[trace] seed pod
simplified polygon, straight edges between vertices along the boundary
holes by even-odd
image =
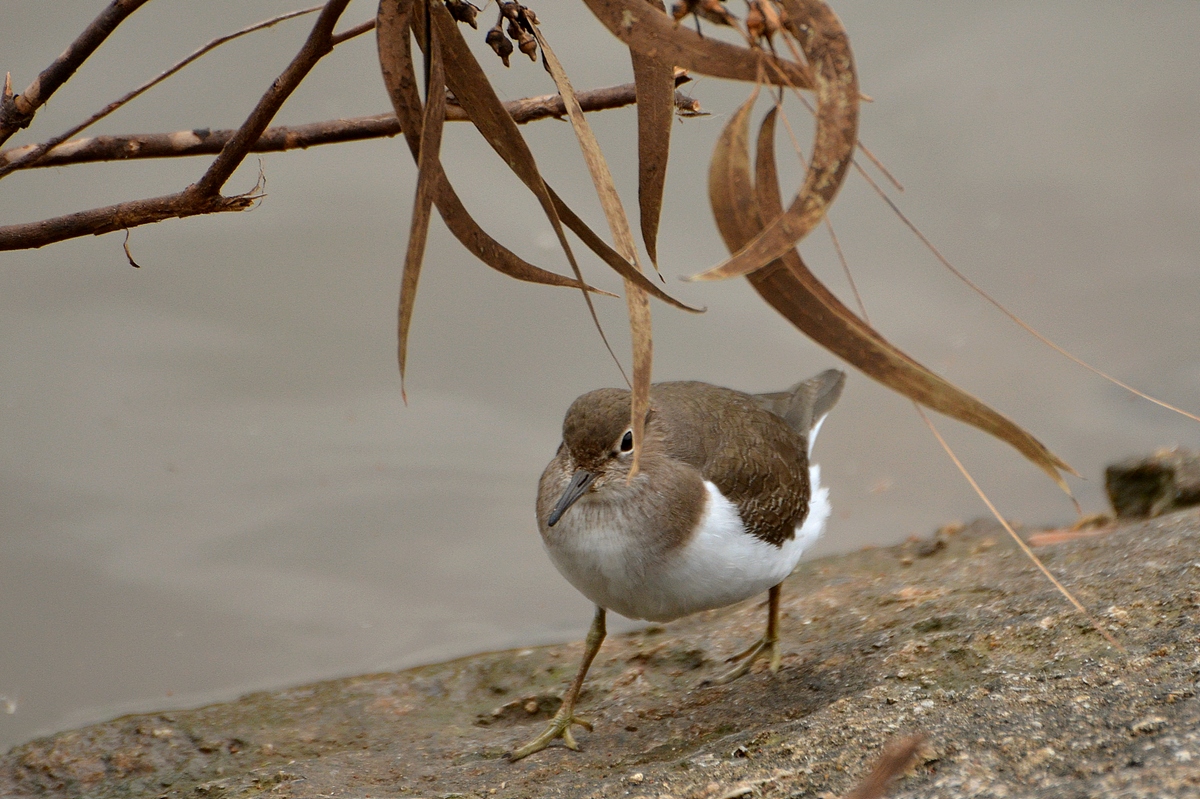
[[[537,44],[534,36],[515,20],[510,20],[507,29],[509,38],[517,42],[517,45],[521,52],[530,57],[531,61],[536,61]]]
[[[485,41],[501,59],[505,67],[510,67],[509,58],[514,49],[513,45],[504,34],[499,21],[496,26],[490,29],[486,35]]]
[[[502,16],[513,22],[518,20],[522,10],[522,6],[514,0],[500,0],[499,6]]]
[[[518,47],[522,53],[526,54],[535,64],[537,60],[537,50],[538,48],[536,40],[531,34],[521,31],[522,35],[519,39],[518,43]]]
[[[474,29],[478,28],[476,18],[480,9],[467,0],[446,0],[446,8],[454,19],[459,22],[464,22],[470,25]]]
[[[732,26],[736,26],[736,17],[727,10],[722,3],[722,0],[700,0],[696,13],[705,19],[717,25]]]

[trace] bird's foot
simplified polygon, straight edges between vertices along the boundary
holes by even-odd
[[[765,636],[746,649],[728,658],[726,662],[735,663],[740,662],[736,667],[716,677],[705,679],[700,683],[701,687],[712,685],[723,685],[731,682],[747,674],[754,662],[766,652],[770,653],[769,669],[773,673],[778,672],[781,666],[782,656],[777,638],[769,638]]]
[[[573,714],[573,709],[564,704],[552,719],[548,726],[540,735],[508,754],[509,761],[515,761],[546,748],[557,738],[561,738],[567,748],[576,751],[580,748],[573,735],[571,729],[571,725],[579,725],[590,731],[594,728],[591,723]]]

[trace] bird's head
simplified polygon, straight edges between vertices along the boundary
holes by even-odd
[[[605,387],[582,395],[569,408],[563,423],[563,440],[561,454],[565,455],[566,467],[573,476],[549,515],[547,523],[551,528],[574,503],[587,493],[600,491],[619,482],[625,484],[632,464],[633,436],[630,424],[631,408],[630,391]]]

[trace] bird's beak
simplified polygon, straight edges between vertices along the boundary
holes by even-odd
[[[547,525],[552,528],[563,515],[587,490],[596,477],[595,473],[580,469],[575,472],[571,480],[556,504],[551,511],[547,520]]]

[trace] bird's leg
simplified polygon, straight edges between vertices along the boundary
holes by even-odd
[[[585,642],[585,651],[577,673],[563,698],[562,704],[546,729],[534,739],[509,753],[510,760],[515,761],[546,748],[555,739],[561,737],[568,749],[579,750],[570,728],[574,723],[591,730],[592,724],[574,715],[574,708],[587,673],[606,636],[605,609],[597,605],[595,614]]]
[[[765,652],[770,651],[770,669],[773,673],[778,671],[781,665],[781,652],[779,644],[778,627],[780,596],[780,584],[769,589],[768,598],[768,615],[767,626],[764,636],[745,650],[728,658],[728,662],[741,662],[737,667],[715,678],[705,681],[701,684],[719,685],[728,683],[746,674],[754,662]]]

